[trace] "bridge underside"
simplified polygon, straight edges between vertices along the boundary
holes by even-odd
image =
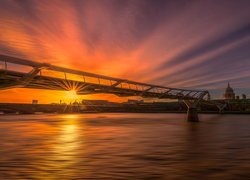
[[[44,76],[37,75],[32,78],[28,83],[22,81],[22,79],[27,74],[23,73],[10,71],[6,71],[0,70],[0,89],[13,88],[27,88],[40,89],[55,90],[59,90],[66,91],[75,90],[79,95],[90,94],[104,93],[113,94],[124,97],[129,96],[140,96],[144,98],[149,98],[172,99],[181,99],[194,100],[198,98],[196,95],[201,96],[201,94],[194,91],[186,90],[188,92],[183,92],[181,89],[178,93],[176,90],[172,90],[175,93],[171,94],[171,89],[168,93],[157,92],[153,92],[149,90],[132,89],[120,87],[118,86],[98,84],[87,82],[83,82],[70,80]]]

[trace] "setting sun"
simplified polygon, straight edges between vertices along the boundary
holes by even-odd
[[[69,90],[71,91],[66,91],[65,94],[65,99],[72,101],[78,99],[78,96],[75,90]]]

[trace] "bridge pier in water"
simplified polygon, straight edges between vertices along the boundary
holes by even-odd
[[[187,114],[187,121],[192,122],[199,122],[198,111],[197,112],[197,107],[188,107]]]
[[[198,107],[197,109],[199,101],[184,100],[185,105],[186,103],[187,109],[187,121],[190,122],[199,122],[198,111]]]

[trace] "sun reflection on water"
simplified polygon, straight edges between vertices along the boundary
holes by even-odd
[[[55,137],[54,146],[52,152],[53,155],[50,159],[51,165],[56,169],[64,169],[64,174],[71,176],[75,175],[74,174],[74,170],[78,163],[79,159],[77,158],[79,155],[80,145],[81,147],[80,140],[80,129],[77,118],[73,116],[75,115],[71,115],[67,117],[67,120],[63,121],[61,125],[59,127],[59,131],[58,136]],[[82,153],[84,151],[81,151],[81,155]]]
[[[68,119],[72,120],[72,121],[77,119],[80,118],[79,114],[66,114],[61,116],[63,117],[61,118]]]
[[[70,155],[71,154],[76,150],[78,143],[77,138],[78,140],[78,126],[75,124],[66,124],[61,126],[61,130],[57,140],[57,144],[55,148],[60,154]]]

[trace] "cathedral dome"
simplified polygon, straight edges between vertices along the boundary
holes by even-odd
[[[235,94],[233,89],[231,88],[229,82],[228,85],[225,91],[224,95],[224,99],[235,99]]]

